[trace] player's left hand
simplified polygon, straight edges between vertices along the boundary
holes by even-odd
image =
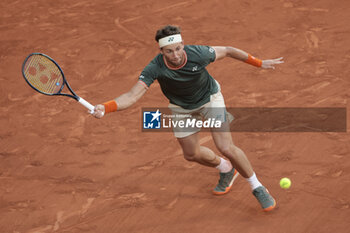
[[[284,63],[283,59],[282,61],[283,57],[281,57],[276,59],[262,60],[262,65],[261,67],[265,69],[275,69],[274,65],[279,64],[280,64]]]

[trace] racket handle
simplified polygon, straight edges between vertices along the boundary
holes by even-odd
[[[92,114],[94,113],[94,109],[95,107],[91,104],[85,100],[83,98],[79,97],[78,102],[90,110],[91,115]]]

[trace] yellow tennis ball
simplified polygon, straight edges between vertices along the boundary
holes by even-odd
[[[280,187],[284,189],[286,189],[290,188],[291,184],[291,180],[290,179],[285,177],[286,178],[282,178],[280,181]]]

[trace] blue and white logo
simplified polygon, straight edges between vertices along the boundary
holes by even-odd
[[[159,112],[159,108],[156,112],[146,111],[143,112],[143,128],[146,129],[160,129],[161,127],[161,112]]]

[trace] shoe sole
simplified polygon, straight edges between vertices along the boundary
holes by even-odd
[[[230,191],[233,184],[233,183],[238,176],[239,174],[237,171],[236,169],[233,177],[229,185],[225,190],[224,192],[221,192],[213,191],[214,196],[215,195],[223,195],[229,192]]]
[[[276,202],[274,199],[274,203],[273,206],[271,206],[262,210],[265,212],[268,212],[273,210],[276,206]]]

